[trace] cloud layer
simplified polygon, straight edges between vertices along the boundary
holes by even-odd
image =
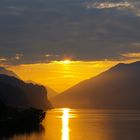
[[[129,8],[133,8],[134,6],[130,3],[128,1],[120,2],[112,2],[106,1],[108,2],[99,2],[87,3],[87,8],[91,8],[104,9],[115,8],[119,10]]]
[[[60,60],[66,57],[69,57],[75,60],[82,60],[87,61],[92,60],[102,60],[106,59],[113,60],[126,59],[126,57],[121,54],[136,53],[140,53],[140,29],[139,31],[140,19],[139,15],[140,2],[137,0],[127,0],[123,1],[117,0],[68,0],[67,1],[61,0],[6,0],[0,2],[0,62],[14,65],[17,64],[22,64],[44,62],[49,62],[55,60]]]
[[[93,1],[89,2],[86,3],[86,7],[90,9],[92,8],[95,9],[93,8],[98,9],[115,9],[119,10],[124,11],[127,13],[132,13],[137,16],[140,16],[140,2],[135,0],[125,0],[117,1],[119,0],[113,1],[109,0],[111,1],[102,1],[104,2],[100,1],[101,2],[97,1]]]

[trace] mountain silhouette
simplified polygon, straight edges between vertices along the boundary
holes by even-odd
[[[2,74],[12,76],[18,78],[20,77],[15,73],[12,71],[8,70],[4,67],[0,67],[0,74]]]
[[[58,93],[50,87],[48,86],[43,85],[46,89],[47,91],[47,95],[48,99],[55,97]],[[43,84],[38,83],[31,80],[27,80],[29,81],[26,81],[26,83],[31,83],[41,85]]]
[[[61,94],[58,95],[51,100],[55,108],[56,107],[64,107],[81,108],[85,108],[106,109],[140,109],[140,62],[133,62],[135,63],[125,64],[121,63],[100,74],[97,76],[87,80],[83,81],[71,88]]]
[[[54,90],[51,88],[47,86],[46,88],[47,88],[48,95],[48,99],[50,99],[56,96],[57,95],[59,94]]]
[[[45,87],[36,84],[28,83],[23,82],[25,81],[20,80],[17,78],[10,76],[2,74],[0,74],[0,100],[1,100],[8,105],[11,106],[15,107],[28,108],[32,107],[33,108],[47,110],[45,109],[51,108],[51,105],[47,97],[47,91]]]

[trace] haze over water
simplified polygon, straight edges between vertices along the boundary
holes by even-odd
[[[140,112],[136,111],[122,111],[116,110],[118,111],[106,110],[99,110],[85,109],[81,110],[73,109],[68,109],[64,108],[66,109],[56,109],[48,111],[47,115],[43,123],[43,125],[44,129],[40,129],[39,131],[34,131],[26,132],[18,134],[14,134],[10,136],[7,139],[7,136],[1,138],[4,140],[6,139],[15,140],[139,140],[140,138]]]

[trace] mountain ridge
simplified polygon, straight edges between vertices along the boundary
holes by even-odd
[[[96,108],[105,108],[109,109],[116,108],[129,108],[127,109],[134,108],[140,108],[139,100],[140,98],[139,90],[140,92],[140,87],[138,83],[140,83],[140,73],[139,75],[140,67],[140,61],[138,61],[133,63],[127,64],[120,63],[106,71],[102,73],[97,76],[81,82],[69,89],[58,95],[51,100],[52,102],[55,107],[64,107],[85,108],[89,107]]]
[[[0,74],[2,74],[12,76],[17,78],[20,79],[18,75],[12,71],[7,69],[4,67],[0,66]]]
[[[31,107],[39,109],[44,109],[42,110],[48,109],[52,107],[47,97],[47,92],[46,87],[35,84],[30,83],[26,83],[23,81],[13,76],[3,75],[5,74],[0,74],[0,89],[1,93],[0,94],[0,99],[4,99],[5,102],[11,106],[27,108]]]

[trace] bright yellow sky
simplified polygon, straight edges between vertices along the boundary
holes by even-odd
[[[72,61],[67,60],[63,61],[54,61],[50,63],[28,64],[24,65],[12,66],[8,68],[13,71],[18,75],[20,76],[20,78],[27,81],[27,80],[31,81],[29,80],[48,86],[52,88],[58,92],[61,92],[71,87],[81,81],[87,79],[96,75],[104,71],[117,63],[118,62],[104,61],[88,61],[90,62],[84,61]]]
[[[62,61],[54,61],[50,63],[46,63],[30,64],[23,65],[13,66],[7,68],[13,71],[22,79],[26,81],[33,81],[48,86],[52,88],[58,92],[61,92],[73,86],[79,82],[86,79],[90,78],[97,75],[102,72],[108,69],[118,63],[120,62],[116,61],[75,61],[66,60]]]

